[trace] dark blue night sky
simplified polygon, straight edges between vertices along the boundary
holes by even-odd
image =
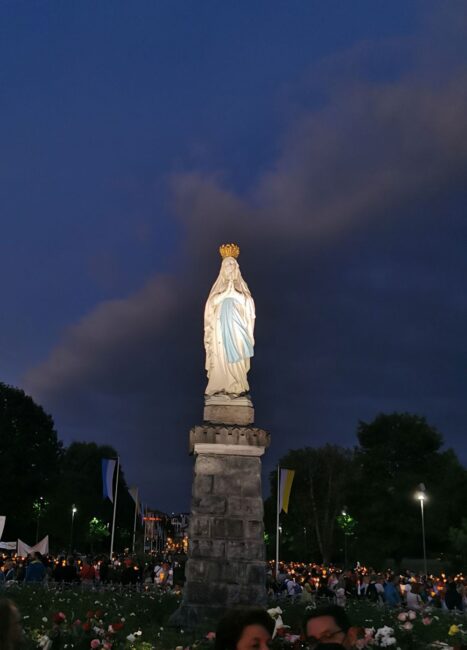
[[[210,1],[46,1],[0,0],[0,267],[3,280],[0,331],[1,380],[23,388],[53,415],[60,439],[112,443],[120,453],[126,477],[155,508],[189,510],[192,459],[187,456],[189,428],[201,420],[205,382],[202,329],[204,303],[219,266],[218,244],[237,241],[242,251],[239,262],[257,304],[256,347],[250,377],[258,424],[272,432],[272,445],[264,460],[267,473],[287,449],[330,442],[354,446],[357,422],[399,409],[425,415],[466,463],[467,381],[467,7],[464,2]]]

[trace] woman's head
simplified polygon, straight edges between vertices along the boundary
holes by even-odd
[[[20,615],[15,605],[9,599],[0,599],[0,650],[14,650],[20,646],[22,638],[22,633],[20,625]]]
[[[223,616],[219,622],[216,632],[215,650],[266,650],[273,634],[275,622],[263,608],[251,608],[237,608],[230,610]]]

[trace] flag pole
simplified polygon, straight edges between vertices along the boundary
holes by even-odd
[[[139,492],[139,488],[136,488],[135,510],[134,517],[133,537],[132,548],[132,552],[134,555],[135,551],[135,544],[136,530],[137,514],[138,508]]]
[[[114,545],[115,526],[116,516],[117,501],[118,493],[119,471],[119,467],[120,463],[117,455],[117,463],[116,480],[115,489],[114,504],[113,515],[112,528],[111,537],[110,556],[110,560],[112,560]]]
[[[279,541],[280,529],[279,525],[280,509],[280,467],[278,464],[277,469],[277,493],[276,516],[276,547],[275,570],[276,580],[277,580],[279,564]]]

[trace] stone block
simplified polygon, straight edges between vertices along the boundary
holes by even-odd
[[[245,541],[226,540],[225,544],[226,544],[225,550],[227,559],[232,560],[257,561],[264,560],[264,544],[259,542]]]
[[[253,539],[263,541],[264,537],[264,525],[262,520],[249,520],[244,522],[245,538],[249,539]]]
[[[237,538],[243,538],[243,521],[240,519],[214,518],[211,523],[211,534],[212,538],[222,538],[226,539]]]
[[[197,473],[195,476],[193,483],[193,488],[192,492],[193,496],[201,497],[202,496],[207,496],[213,493],[213,489],[214,479],[213,475]]]
[[[209,602],[213,604],[219,604],[225,606],[229,606],[229,589],[227,584],[219,582],[212,582],[205,586],[207,592],[209,590],[210,598]]]
[[[192,539],[200,537],[210,537],[211,533],[211,528],[210,524],[211,520],[209,517],[199,516],[200,515],[191,517],[190,526],[190,538]]]
[[[196,457],[195,472],[195,481],[198,476],[203,475],[210,475],[223,474],[225,467],[222,457],[211,455],[200,454]]]
[[[209,496],[197,497],[192,497],[192,516],[202,514],[222,515],[226,513],[227,503],[226,498],[214,495],[207,495]]]
[[[249,605],[264,606],[267,604],[267,591],[265,585],[250,585],[246,586],[242,586],[240,589],[239,600],[239,604]]]
[[[247,565],[247,581],[248,585],[255,584],[263,587],[266,583],[266,567],[264,562],[260,562],[255,564],[251,563]]]
[[[190,540],[189,551],[189,557],[197,559],[223,558],[225,555],[225,540],[206,540],[202,539],[198,540]]]
[[[251,497],[231,496],[228,500],[228,514],[232,516],[245,517],[243,518],[263,520],[263,502],[261,496]]]
[[[188,560],[185,567],[185,575],[187,580],[191,582],[201,582],[206,579],[207,569],[207,562],[204,560],[197,559],[191,558],[193,559]]]
[[[203,418],[205,422],[209,422],[217,424],[237,424],[242,426],[251,425],[254,421],[254,408],[250,405],[209,404],[204,407],[204,414]]]
[[[253,497],[261,495],[261,477],[259,474],[249,473],[247,478],[245,477],[246,480],[241,481],[241,485],[240,492],[243,497]]]
[[[241,491],[242,482],[237,474],[230,474],[224,475],[215,475],[213,483],[213,491],[215,494],[225,496],[233,494],[240,493]],[[260,489],[256,494],[260,494],[262,489]]]
[[[237,584],[232,583],[227,585],[228,604],[230,608],[231,606],[236,604],[240,602],[241,586]]]
[[[248,566],[247,563],[240,561],[227,561],[222,563],[222,568],[221,579],[227,583],[232,584],[247,584],[247,570]]]

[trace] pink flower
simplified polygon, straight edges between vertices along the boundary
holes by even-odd
[[[413,624],[411,622],[407,621],[408,622],[405,622],[403,626],[402,626],[404,630],[409,631],[413,629]]]
[[[397,616],[398,620],[403,622],[407,620],[407,613],[403,612],[402,612]]]
[[[216,636],[215,632],[208,632],[206,635],[206,639],[209,640],[213,640],[217,637]]]
[[[92,639],[90,643],[91,648],[94,650],[100,646],[100,641],[97,639]]]
[[[430,625],[432,623],[432,619],[430,617],[426,616],[422,618],[422,623],[425,625]]]

